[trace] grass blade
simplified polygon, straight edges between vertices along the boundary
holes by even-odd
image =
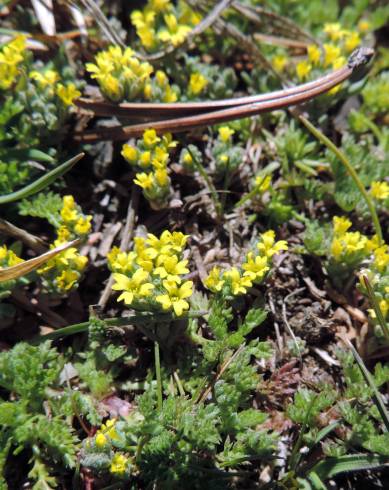
[[[348,339],[344,339],[346,343],[350,348],[366,382],[369,386],[373,392],[373,400],[380,414],[386,428],[386,431],[389,431],[389,415],[387,411],[381,395],[378,390],[370,373],[367,369],[362,359],[352,344]]]
[[[66,243],[59,246],[43,254],[26,261],[20,263],[10,267],[0,269],[0,283],[18,278],[25,275],[38,268],[46,262],[55,256],[67,249],[79,243],[79,239]]]
[[[73,167],[84,155],[84,153],[80,153],[39,178],[35,181],[28,185],[12,193],[0,196],[0,204],[3,204],[19,200],[30,196],[42,190],[49,185],[55,180],[63,175]]]
[[[311,472],[315,473],[322,481],[333,477],[341,473],[348,472],[376,469],[388,465],[389,461],[388,457],[380,455],[353,454],[351,455],[346,455],[338,457],[330,457],[318,462],[312,469]]]

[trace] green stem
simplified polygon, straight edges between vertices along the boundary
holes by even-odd
[[[308,130],[323,144],[331,151],[334,153],[343,165],[359,190],[367,205],[370,212],[377,236],[379,240],[379,244],[382,245],[383,241],[381,226],[372,200],[358,176],[356,172],[343,152],[318,129],[314,126],[304,117],[300,115],[299,119]]]
[[[234,207],[237,208],[241,207],[241,206],[249,200],[253,198],[257,193],[258,195],[258,189],[256,188],[254,188],[246,194],[236,203]]]
[[[140,320],[144,320],[148,318],[152,321],[172,320],[171,315],[161,313],[163,314],[141,314],[124,317],[117,317],[104,319],[105,324],[108,326],[125,326]],[[34,342],[41,342],[47,340],[53,340],[65,336],[86,332],[89,329],[90,321],[80,323],[71,325],[66,327],[60,328],[48,334],[40,336],[34,339]],[[209,312],[203,312],[188,313],[183,319],[190,318],[202,317]]]
[[[156,374],[157,386],[157,403],[158,409],[161,413],[162,407],[162,380],[161,376],[160,357],[159,346],[158,342],[154,342],[155,365]]]
[[[368,297],[371,304],[376,314],[376,317],[388,342],[389,342],[389,330],[386,322],[374,292],[372,287],[367,277],[363,275],[362,278],[367,291]]]

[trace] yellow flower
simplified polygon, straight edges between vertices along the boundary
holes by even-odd
[[[262,279],[268,270],[270,269],[268,265],[268,258],[265,256],[256,256],[255,258],[253,252],[249,252],[247,255],[246,262],[241,266],[245,271],[243,276],[250,278],[250,280],[254,281]]]
[[[67,270],[63,270],[61,274],[56,278],[56,282],[59,289],[65,291],[67,291],[71,289],[76,282],[79,277],[78,273],[69,269],[65,269]]]
[[[324,49],[324,67],[326,67],[333,64],[338,57],[340,56],[341,52],[340,47],[338,46],[332,45],[334,44],[325,43],[323,47]]]
[[[388,198],[389,196],[389,185],[388,183],[384,181],[380,182],[379,181],[375,181],[371,183],[370,194],[371,192],[372,197],[378,200],[384,200]]]
[[[166,73],[161,70],[158,70],[155,74],[156,81],[157,83],[161,88],[165,86],[168,82],[169,81],[167,76]]]
[[[180,282],[180,277],[178,276],[189,273],[189,269],[187,268],[188,260],[184,260],[180,261],[175,255],[170,256],[160,255],[157,260],[157,266],[154,270],[154,274],[158,275],[163,279],[167,278],[169,281],[173,281]]]
[[[331,255],[338,261],[343,251],[343,247],[341,242],[338,238],[334,238],[332,241],[331,246]]]
[[[275,55],[272,59],[272,64],[275,70],[281,72],[283,71],[287,63],[287,59],[285,55]]]
[[[159,142],[162,140],[158,137],[156,131],[153,129],[149,129],[144,132],[143,137],[143,141],[146,147],[149,148],[154,146]]]
[[[135,252],[128,252],[130,253],[123,252],[117,247],[113,247],[107,255],[107,259],[111,269],[115,272],[120,272],[125,273],[130,272],[133,270],[135,262],[137,255]]]
[[[116,440],[116,441],[120,440],[120,438],[116,430],[115,423],[116,425],[116,419],[114,418],[115,419],[110,419],[106,421],[106,423],[101,425],[101,432],[102,432],[106,435],[112,440]]]
[[[227,126],[223,126],[218,129],[218,131],[220,140],[224,142],[225,143],[229,141],[234,133],[235,133],[235,131]]]
[[[154,285],[150,283],[145,283],[149,276],[148,272],[142,269],[138,269],[130,279],[126,275],[119,273],[114,273],[113,276],[115,283],[112,287],[113,290],[124,291],[119,297],[117,301],[121,301],[123,300],[125,304],[132,304],[134,300],[145,297],[150,296],[152,289],[154,289]]]
[[[164,232],[159,238],[154,235],[149,233],[147,236],[146,244],[150,247],[148,250],[148,254],[151,259],[155,259],[158,255],[169,255],[171,250],[171,240],[169,235]]]
[[[168,174],[166,169],[159,169],[155,171],[155,179],[158,185],[162,187],[166,187],[169,183],[170,178],[169,180]]]
[[[232,295],[245,294],[248,288],[252,286],[252,281],[249,277],[245,276],[241,276],[239,271],[236,267],[232,267],[231,269],[223,273],[223,279],[229,279],[232,290]]]
[[[321,55],[321,52],[318,46],[314,44],[310,45],[309,45],[307,50],[308,54],[308,58],[310,62],[314,65],[315,65],[319,64]]]
[[[338,69],[342,67],[346,64],[346,59],[344,56],[340,56],[333,61],[332,66],[334,69]],[[332,87],[334,88],[330,90],[333,90],[335,88],[339,90],[340,86],[340,85],[335,86],[337,87]]]
[[[147,190],[153,187],[155,181],[154,180],[154,176],[152,172],[148,173],[150,174],[142,173],[136,173],[136,178],[132,181],[136,184],[146,190]]]
[[[352,51],[360,45],[361,41],[361,39],[359,33],[355,32],[351,32],[347,34],[344,42],[344,46],[347,52],[351,52]]]
[[[72,105],[74,100],[75,99],[79,97],[80,97],[81,93],[80,91],[76,89],[75,85],[73,83],[69,83],[69,84],[65,86],[59,83],[56,88],[56,93],[58,96],[66,106]]]
[[[264,176],[266,177],[261,176],[257,176],[255,179],[255,188],[257,191],[258,192],[263,193],[269,189],[271,184],[271,176]]]
[[[220,269],[216,266],[214,266],[209,273],[207,277],[204,282],[204,284],[207,288],[213,292],[217,292],[221,291],[222,288],[225,282],[225,281],[221,279],[221,273]]]
[[[257,248],[259,252],[269,258],[276,254],[280,251],[288,249],[287,243],[284,239],[275,243],[275,233],[273,229],[261,234],[261,241],[257,244]]]
[[[208,84],[208,80],[200,73],[192,73],[190,77],[189,84],[189,91],[195,95],[199,94],[205,89]]]
[[[44,72],[39,72],[34,70],[30,72],[29,77],[32,79],[37,81],[39,85],[43,87],[52,86],[54,86],[57,81],[59,80],[59,76],[57,72],[53,70],[47,70]]]
[[[380,273],[384,272],[389,263],[389,259],[388,244],[387,246],[386,244],[382,246],[377,248],[374,252],[374,264],[377,269]]]
[[[343,235],[350,228],[352,224],[350,220],[347,218],[334,216],[333,219],[333,224],[334,234],[339,235]]]
[[[359,31],[363,32],[363,33],[368,31],[370,28],[370,23],[367,21],[363,19],[361,19],[358,23],[358,27]]]
[[[137,161],[138,156],[138,152],[137,148],[127,144],[125,144],[122,149],[121,154],[129,163],[133,163]]]
[[[96,446],[99,448],[101,448],[105,446],[107,442],[107,439],[103,433],[99,432],[96,435],[95,440]]]
[[[91,227],[91,221],[92,217],[93,216],[89,215],[84,217],[83,216],[79,217],[76,224],[74,228],[75,232],[81,235],[87,234],[90,231]]]
[[[128,460],[124,455],[117,453],[115,453],[112,459],[110,468],[110,472],[114,474],[118,474],[120,475],[125,473]]]
[[[182,44],[187,36],[191,29],[188,25],[179,24],[176,17],[172,14],[164,14],[164,20],[166,24],[166,28],[163,29],[158,32],[158,37],[161,41],[165,42],[169,42],[175,46]]]
[[[298,63],[297,62],[296,69],[297,77],[301,80],[305,80],[308,76],[312,69],[312,65],[306,60],[303,60]]]
[[[166,291],[166,294],[159,295],[156,297],[156,301],[161,304],[164,310],[169,310],[173,308],[174,311],[177,316],[181,316],[185,310],[189,310],[189,303],[185,299],[191,296],[193,291],[192,292],[193,281],[185,281],[180,287],[175,281],[163,280],[163,286]]]
[[[344,34],[344,32],[341,27],[340,23],[326,23],[324,26],[323,30],[328,36],[332,41],[336,41],[342,38]]]

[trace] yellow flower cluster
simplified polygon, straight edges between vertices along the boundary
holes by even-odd
[[[253,190],[255,189],[256,194],[262,194],[268,190],[270,188],[271,184],[271,176],[269,175],[265,176],[259,175],[255,177]]]
[[[358,26],[360,32],[343,29],[340,23],[328,23],[324,25],[323,32],[325,36],[325,41],[321,50],[318,45],[310,45],[307,49],[307,59],[298,62],[296,66],[296,72],[298,79],[302,81],[306,80],[315,68],[330,68],[337,69],[345,65],[347,56],[356,48],[361,44],[361,33],[366,32],[365,25]],[[283,68],[286,64],[286,59],[283,65],[280,60],[277,60],[278,66]],[[339,90],[339,86],[332,88],[331,93],[335,93]],[[273,59],[273,65],[277,62]]]
[[[99,52],[95,58],[95,63],[86,63],[86,70],[91,73],[91,77],[97,80],[102,94],[107,98],[115,102],[119,102],[126,100],[145,99],[166,102],[175,102],[177,99],[177,89],[170,86],[168,79],[165,73],[160,70],[156,72],[155,77],[151,77],[154,70],[152,65],[147,62],[142,62],[135,56],[134,51],[130,48],[123,49],[118,46],[110,46],[107,50]]]
[[[373,242],[359,232],[350,232],[348,231],[352,224],[350,220],[344,217],[338,217],[336,215],[333,219],[333,236],[330,248],[331,258],[336,262],[343,262],[349,265],[355,265],[369,255],[373,247]]]
[[[55,292],[59,294],[65,294],[76,287],[88,262],[87,257],[80,255],[75,247],[71,247],[50,260],[41,268],[37,272],[42,278],[45,289],[51,292]],[[83,214],[71,195],[67,195],[63,197],[63,206],[60,212],[60,218],[57,229],[57,238],[50,248],[54,248],[70,240],[80,237],[84,237],[91,229],[91,222],[92,216]]]
[[[271,268],[272,260],[273,256],[283,250],[288,250],[287,242],[283,240],[275,241],[275,233],[272,229],[261,235],[255,251],[248,252],[240,270],[236,266],[223,272],[216,266],[210,272],[204,283],[207,288],[213,292],[219,292],[226,287],[228,292],[233,295],[245,294],[250,287],[261,282]]]
[[[92,216],[83,214],[80,207],[76,203],[72,195],[65,195],[63,198],[63,206],[60,212],[62,223],[58,231],[58,237],[61,243],[77,237],[82,237],[89,233],[91,226],[91,222]]]
[[[139,237],[134,238],[134,249],[126,254],[116,247],[112,249],[107,258],[109,266],[112,271],[115,282],[112,289],[122,291],[117,301],[121,301],[139,311],[172,311],[176,316],[180,316],[190,307],[187,298],[191,297],[193,285],[192,281],[185,281],[182,277],[190,271],[187,267],[188,260],[183,258],[184,251],[188,236],[180,232],[172,232],[166,230],[158,237],[148,233],[147,238]]]
[[[177,145],[177,142],[172,139],[172,135],[168,133],[161,137],[158,137],[154,129],[145,130],[142,140],[138,140],[136,146],[124,144],[121,154],[132,166],[142,171],[137,173],[133,182],[142,188],[145,197],[154,209],[160,209],[166,206],[171,192],[170,179],[168,174],[169,150]]]
[[[164,0],[149,0],[143,10],[136,10],[131,13],[131,21],[135,28],[138,36],[143,47],[149,51],[154,51],[170,44],[176,47],[184,42],[188,34],[196,24],[200,21],[200,17],[197,16],[184,1],[180,1],[176,7],[172,2]]]
[[[20,73],[19,66],[24,59],[24,55],[26,47],[26,37],[21,35],[4,45],[0,50],[0,90],[7,90],[16,82],[19,74]]]
[[[65,85],[61,83],[57,83],[60,79],[59,74],[55,70],[47,69],[42,72],[34,70],[29,73],[29,77],[33,80],[36,81],[39,87],[46,90],[49,95],[56,95],[61,101],[64,106],[68,106],[73,105],[75,99],[80,97],[81,93],[71,81]]]

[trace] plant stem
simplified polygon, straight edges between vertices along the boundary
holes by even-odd
[[[157,400],[158,410],[161,411],[162,409],[162,382],[161,375],[160,358],[159,345],[157,341],[154,342],[155,365],[156,374],[157,386]]]
[[[160,314],[141,314],[124,317],[117,317],[105,319],[103,320],[107,326],[125,326],[134,323],[138,320],[144,320],[148,318],[152,321],[171,320],[171,315],[162,313]],[[32,341],[38,343],[42,341],[56,339],[60,337],[86,332],[89,329],[90,321],[80,323],[71,325],[66,327],[60,328],[48,334],[39,336]],[[198,311],[193,313],[189,313],[182,319],[201,317],[207,314],[207,311]]]
[[[388,342],[389,342],[389,330],[386,322],[376,297],[367,276],[362,275],[362,279],[367,291],[368,297],[371,304],[376,314],[376,317]]]
[[[308,130],[323,144],[331,151],[334,153],[343,165],[359,190],[367,205],[371,215],[374,226],[380,245],[382,245],[383,241],[382,231],[381,228],[377,213],[372,200],[358,176],[355,170],[344,153],[328,138],[318,129],[309,122],[306,118],[299,114],[299,119]]]

